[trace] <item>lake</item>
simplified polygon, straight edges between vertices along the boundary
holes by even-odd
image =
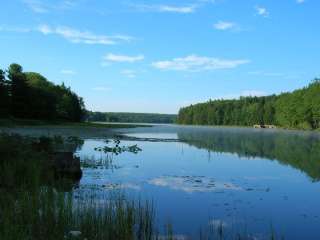
[[[240,128],[225,128],[160,125],[154,127],[117,130],[123,134],[120,145],[127,146],[136,145],[143,150],[137,153],[125,152],[118,155],[96,151],[95,148],[107,145],[105,138],[97,137],[87,138],[77,152],[83,164],[83,176],[76,191],[94,190],[99,192],[121,189],[134,199],[147,199],[154,202],[157,224],[161,233],[167,223],[172,224],[174,232],[179,240],[198,235],[201,229],[220,227],[223,231],[231,234],[249,232],[253,239],[270,239],[271,234],[288,239],[320,239],[320,183],[320,135],[316,133],[292,131]]]
[[[5,131],[28,135],[68,135],[77,136],[85,141],[80,141],[75,154],[80,157],[83,175],[79,183],[75,183],[73,188],[74,196],[94,196],[93,201],[98,202],[111,192],[123,192],[127,198],[152,203],[154,208],[157,226],[160,236],[172,226],[176,239],[198,239],[199,234],[219,233],[223,232],[223,239],[235,239],[236,235],[248,236],[252,239],[272,239],[272,235],[279,239],[320,239],[320,134],[316,132],[290,131],[275,129],[265,129],[185,126],[169,125],[156,125],[152,127],[142,127],[126,129],[116,129],[94,128],[34,127],[9,129]]]

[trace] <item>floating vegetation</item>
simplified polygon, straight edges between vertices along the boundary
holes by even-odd
[[[112,140],[107,140],[104,142],[108,145],[105,146],[103,147],[97,147],[93,149],[96,151],[107,153],[111,153],[117,155],[122,154],[120,153],[128,152],[136,154],[143,150],[137,146],[137,144],[129,146],[121,146],[121,141],[118,139],[114,139]],[[113,145],[111,146],[107,146],[111,143],[113,143]]]

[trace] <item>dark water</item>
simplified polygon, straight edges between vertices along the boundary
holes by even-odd
[[[223,226],[225,232],[250,232],[257,239],[269,239],[271,233],[275,232],[277,236],[287,239],[320,239],[320,135],[315,133],[274,130],[264,130],[237,128],[216,128],[194,127],[157,126],[150,128],[142,128],[123,130],[124,134],[142,139],[131,138],[120,142],[124,145],[136,144],[143,150],[137,154],[127,153],[112,156],[94,150],[95,146],[105,146],[103,139],[87,139],[78,154],[84,162],[94,158],[96,161],[86,165],[79,189],[95,189],[106,192],[110,189],[122,189],[133,197],[153,200],[156,211],[157,221],[161,232],[163,224],[172,223],[175,234],[181,237],[198,235],[200,229],[217,226]],[[146,138],[152,138],[151,142]]]

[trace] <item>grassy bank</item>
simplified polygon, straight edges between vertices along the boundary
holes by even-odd
[[[148,203],[143,204],[129,200],[121,193],[111,193],[97,196],[93,193],[69,192],[60,191],[66,183],[64,178],[57,177],[51,169],[47,168],[47,163],[51,153],[60,145],[75,143],[80,140],[72,138],[67,141],[57,136],[53,139],[45,137],[41,138],[33,138],[2,134],[0,138],[0,153],[1,157],[0,164],[0,239],[6,240],[29,239],[44,239],[48,240],[65,239],[152,239],[154,232],[154,213],[152,205]]]

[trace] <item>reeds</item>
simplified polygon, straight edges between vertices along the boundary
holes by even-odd
[[[57,192],[52,188],[43,187],[35,191],[21,191],[13,193],[5,192],[1,189],[0,204],[1,208],[0,223],[0,239],[4,240],[29,239],[49,240],[64,239],[89,239],[93,240],[112,239],[119,239],[128,240],[135,239],[148,240],[153,238],[154,226],[154,213],[153,206],[148,203],[141,204],[140,202],[130,201],[126,199],[123,195],[109,194],[99,198],[85,196],[85,198],[79,197],[75,198],[74,194]],[[79,235],[76,237],[71,233],[75,232]]]
[[[60,142],[55,139],[35,139],[13,135],[0,135],[0,142],[0,227],[0,240],[34,239],[45,240],[70,239],[88,239],[92,240],[113,239],[129,240],[134,239],[140,239],[145,240],[152,239],[154,227],[154,212],[152,204],[127,200],[123,193],[106,192],[102,195],[97,196],[95,192],[88,193],[79,191],[69,192],[61,192],[57,191],[61,179],[55,179],[46,167],[46,163],[49,159],[52,143]]]

